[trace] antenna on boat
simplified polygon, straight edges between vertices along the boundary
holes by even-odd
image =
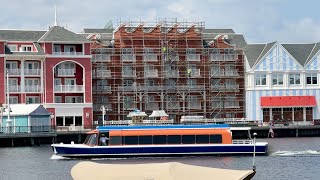
[[[257,132],[253,133],[253,138],[254,136],[253,142],[254,146],[253,153],[253,171],[255,171],[256,170],[255,161],[256,145],[256,139],[257,133],[255,133]]]

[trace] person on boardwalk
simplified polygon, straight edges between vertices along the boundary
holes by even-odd
[[[107,144],[107,140],[110,140],[103,134],[102,133],[100,140],[101,147],[102,146],[106,146]]]
[[[274,139],[274,133],[273,128],[274,124],[272,120],[269,122],[269,125],[270,129],[269,127],[268,137],[268,139],[270,135],[272,139],[273,137]]]

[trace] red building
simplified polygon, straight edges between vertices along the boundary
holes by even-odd
[[[0,104],[7,104],[6,100],[7,88],[6,84],[7,72],[9,79],[9,93],[10,104],[41,104],[52,113],[52,125],[63,126],[67,126],[71,128],[81,128],[92,125],[92,112],[91,56],[90,42],[83,37],[59,26],[55,26],[46,31],[12,30],[0,30]]]

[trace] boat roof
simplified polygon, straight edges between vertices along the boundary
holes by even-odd
[[[233,180],[237,180],[250,179],[254,176],[255,172],[252,170],[243,170],[223,169],[190,165],[177,162],[160,163],[128,164],[105,164],[86,161],[79,163],[72,167],[71,172],[72,179],[81,180],[93,179],[100,180],[108,179],[127,180],[159,179],[174,180],[186,180],[184,179],[195,180],[200,179],[205,180],[214,179]],[[86,170],[90,169],[90,171]]]
[[[230,128],[230,125],[226,124],[212,124],[208,125],[132,125],[122,126],[118,126],[112,125],[114,126],[98,126],[97,129],[98,131],[102,131],[119,130],[135,130],[154,129],[197,129],[216,128]]]

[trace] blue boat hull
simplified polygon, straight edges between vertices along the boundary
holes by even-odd
[[[139,146],[98,146],[94,147],[86,146],[80,146],[64,145],[59,144],[55,145],[52,145],[55,154],[60,156],[67,157],[80,157],[84,158],[89,157],[139,157],[144,156],[148,157],[153,156],[175,156],[198,155],[252,155],[254,151],[254,146],[246,144],[242,145],[184,145],[185,146],[178,145],[174,146],[174,145],[167,146],[169,145]],[[262,144],[260,145],[256,145],[256,151],[255,151],[257,155],[267,155],[267,151],[268,147],[267,144]]]

